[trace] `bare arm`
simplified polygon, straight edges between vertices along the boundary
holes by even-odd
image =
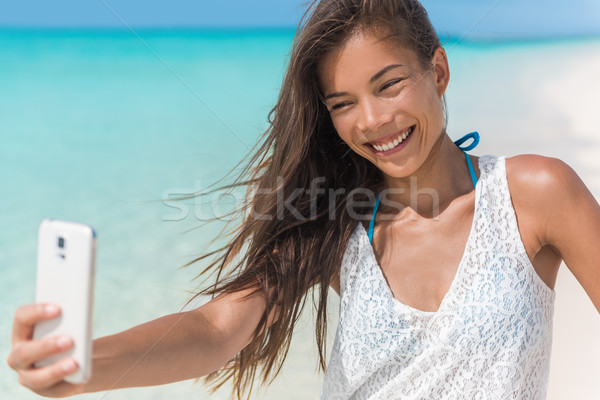
[[[261,295],[255,295],[247,299],[242,299],[243,292],[219,297],[199,308],[191,311],[168,315],[117,334],[97,339],[94,343],[93,368],[94,373],[91,380],[84,387],[85,392],[127,387],[157,385],[204,376],[221,368],[249,343],[264,310],[265,303]]]
[[[600,206],[594,197],[578,176],[569,166],[558,160],[554,160],[554,177],[550,183],[554,188],[551,200],[546,206],[548,217],[545,232],[545,241],[553,246],[561,256],[567,266],[582,286],[596,308],[600,313]]]
[[[74,370],[63,370],[61,362],[47,367],[35,369],[31,367],[34,362],[51,354],[66,350],[71,346],[59,348],[54,338],[37,341],[30,340],[33,325],[44,317],[43,308],[37,305],[23,307],[16,312],[13,336],[13,349],[8,360],[9,365],[18,372],[20,382],[39,394],[52,397],[62,397],[79,393],[106,390],[116,388],[157,385],[203,376],[217,370],[231,359],[249,343],[264,310],[265,302],[263,295],[255,294],[243,300],[244,292],[222,295],[201,307],[191,311],[169,315],[132,328],[120,333],[100,338],[94,341],[92,377],[85,385],[72,385],[63,381]]]
[[[600,313],[600,205],[573,169],[559,159],[530,155],[518,156],[516,167],[519,173],[514,173],[514,184],[527,198],[532,205],[530,208],[537,225],[536,229],[541,245],[550,245],[561,257],[588,295],[595,307]]]

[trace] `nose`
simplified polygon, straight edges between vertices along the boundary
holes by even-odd
[[[370,132],[376,132],[383,126],[393,120],[392,110],[383,102],[378,101],[375,99],[364,99],[359,105],[359,114],[357,124],[357,128],[363,135],[368,136]]]

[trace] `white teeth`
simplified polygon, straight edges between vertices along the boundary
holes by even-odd
[[[391,142],[387,144],[381,145],[373,145],[373,147],[376,150],[380,152],[384,151],[388,151],[396,147],[401,143],[412,133],[413,129],[412,127],[410,130],[405,133],[405,134]]]

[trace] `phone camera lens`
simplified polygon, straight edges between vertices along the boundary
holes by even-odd
[[[63,237],[59,237],[58,240],[58,247],[62,249],[63,247],[64,249],[64,239]]]

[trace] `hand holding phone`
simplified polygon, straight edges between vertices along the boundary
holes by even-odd
[[[72,341],[60,341],[61,337],[54,336],[38,340],[32,340],[32,334],[35,325],[40,322],[56,318],[60,315],[60,309],[54,305],[48,304],[30,304],[19,307],[15,312],[11,342],[12,348],[7,360],[8,364],[19,376],[19,382],[39,395],[47,397],[64,397],[84,393],[84,384],[72,384],[64,381],[65,377],[75,372],[78,367],[75,361],[70,356],[55,364],[42,368],[32,368],[33,363],[50,355],[62,353],[71,349],[73,345]]]
[[[38,235],[38,249],[36,287],[36,303],[56,304],[61,310],[61,314],[56,318],[40,322],[35,325],[33,339],[37,340],[49,337],[63,336],[70,337],[74,344],[67,352],[53,355],[35,363],[36,368],[53,364],[65,357],[73,357],[79,366],[77,371],[64,379],[68,382],[75,384],[83,383],[89,379],[91,373],[93,289],[95,260],[96,240],[94,229],[87,225],[65,221],[45,219],[40,225]]]

